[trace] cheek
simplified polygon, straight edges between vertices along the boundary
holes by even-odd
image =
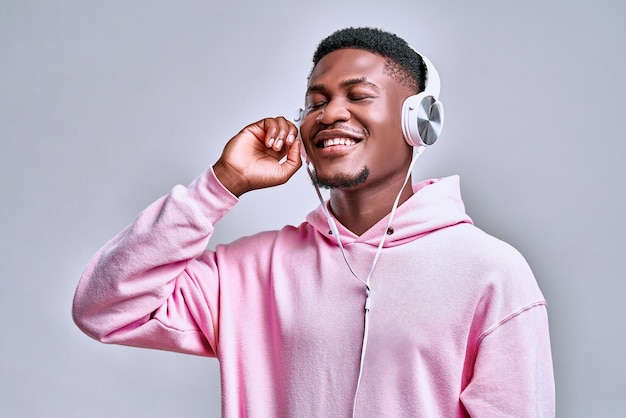
[[[380,108],[378,109],[370,109],[364,119],[363,119],[367,129],[369,130],[372,135],[382,136],[390,139],[399,135],[402,135],[401,118],[401,111],[392,111],[388,108]]]
[[[410,156],[412,152],[404,137],[402,130],[401,111],[402,107],[401,104],[397,106],[386,106],[376,109],[372,109],[368,114],[368,118],[371,122],[367,127],[370,131],[371,135],[378,139],[375,145],[378,149],[378,159],[383,161],[393,157],[393,161],[397,163],[400,159],[404,160],[405,156]]]
[[[299,131],[303,139],[311,139],[309,138],[312,129],[315,124],[315,117],[314,112],[307,112],[303,114],[303,119],[299,126]]]

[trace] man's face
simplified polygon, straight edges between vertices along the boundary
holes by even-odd
[[[411,158],[411,148],[404,140],[401,127],[401,110],[404,99],[413,93],[385,72],[385,58],[363,50],[353,49],[339,49],[327,55],[319,61],[312,71],[306,95],[306,111],[300,130],[304,146],[315,170],[315,177],[321,186],[344,189],[369,184],[383,184],[395,176],[405,177]]]

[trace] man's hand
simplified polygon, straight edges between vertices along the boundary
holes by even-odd
[[[297,129],[295,125],[282,117],[263,119],[247,126],[227,143],[220,158],[213,167],[214,172],[222,184],[237,197],[251,190],[275,186],[285,183],[301,166],[300,151],[301,141],[296,141]],[[286,156],[283,162],[278,162]]]

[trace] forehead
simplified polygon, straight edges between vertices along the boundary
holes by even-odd
[[[330,86],[335,84],[339,84],[346,80],[351,79],[365,78],[371,81],[382,84],[386,84],[391,78],[385,73],[386,59],[379,55],[364,50],[348,48],[350,49],[340,49],[332,52],[323,57],[313,69],[309,81],[309,86],[317,85],[321,84]]]

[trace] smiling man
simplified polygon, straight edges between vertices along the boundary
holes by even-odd
[[[401,188],[411,161],[412,149],[404,139],[401,124],[401,112],[404,99],[418,92],[417,83],[402,82],[406,75],[393,77],[394,73],[402,74],[402,70],[390,59],[362,49],[344,48],[332,51],[320,58],[319,52],[315,58],[316,64],[312,72],[306,98],[306,114],[301,126],[301,133],[307,153],[315,170],[314,177],[319,186],[331,187],[331,207],[335,216],[351,231],[360,235],[389,213],[395,197]],[[403,191],[400,203],[404,202],[413,192],[408,183]],[[417,54],[409,50],[415,57],[417,64]]]
[[[76,290],[73,313],[77,325],[99,341],[216,357],[220,360],[224,416],[301,417],[547,417],[554,416],[554,389],[546,304],[527,263],[515,249],[478,229],[464,211],[457,177],[409,182],[414,152],[404,133],[402,118],[404,100],[424,90],[430,78],[423,58],[397,36],[377,29],[351,28],[336,32],[321,42],[314,56],[300,129],[282,117],[263,119],[244,128],[227,143],[219,160],[187,187],[178,186],[141,213],[134,222],[103,247],[90,262]],[[330,199],[308,215],[302,224],[259,233],[216,248],[214,252],[205,250],[215,225],[245,192],[286,183],[301,166],[301,152],[305,154],[315,184],[330,189]]]

